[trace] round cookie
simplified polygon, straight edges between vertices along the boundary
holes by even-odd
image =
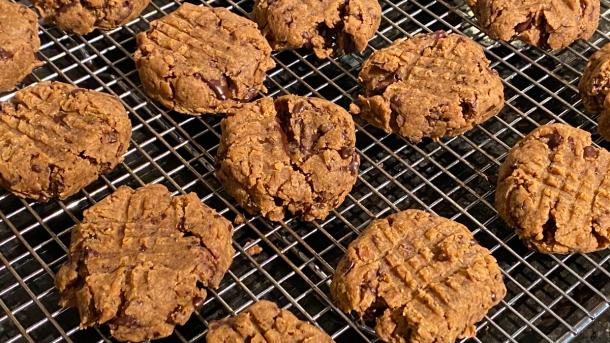
[[[490,308],[498,304],[507,293],[498,264],[489,251],[477,243],[468,229],[461,224],[423,211],[410,209],[374,221],[348,246],[345,256],[340,260],[332,281],[330,291],[335,304],[346,313],[352,313],[368,322],[376,321],[375,330],[381,340],[387,342],[454,342],[456,338],[474,336],[476,330],[474,324],[483,318]]]
[[[0,106],[0,185],[20,196],[45,201],[54,198],[63,199],[75,193],[121,162],[128,147],[131,134],[131,124],[125,109],[117,98],[108,94],[80,88],[60,82],[42,82],[17,92],[12,100]]]
[[[518,235],[529,247],[543,253],[590,252],[606,248],[610,245],[610,180],[608,171],[610,166],[610,153],[604,149],[593,147],[589,132],[562,124],[549,124],[535,129],[512,148],[500,169],[495,197],[495,205],[500,215],[508,225],[516,229]]]
[[[36,14],[31,10],[21,4],[17,4],[4,0],[0,0],[0,92],[5,92],[14,89],[17,83],[31,73],[34,68],[40,65],[36,55],[40,47],[40,41],[38,35],[38,22]]]
[[[434,139],[461,134],[500,112],[504,100],[502,83],[497,73],[489,67],[489,63],[481,47],[469,38],[456,34],[448,34],[440,31],[435,33],[418,35],[412,38],[395,41],[393,44],[372,54],[365,62],[359,76],[359,81],[363,84],[364,94],[358,97],[357,105],[352,105],[351,110],[354,114],[359,114],[371,124],[388,132],[394,132],[416,143],[427,137]]]
[[[506,41],[516,38],[531,45],[543,48],[558,49],[566,47],[578,39],[589,40],[597,28],[600,12],[600,0],[550,0],[546,1],[526,0],[467,0],[469,5],[483,30],[492,38]]]
[[[62,266],[56,276],[56,284],[61,296],[60,305],[77,307],[80,315],[82,328],[98,324],[108,324],[112,336],[118,340],[137,342],[169,336],[173,332],[175,325],[183,325],[206,297],[205,287],[217,288],[223,276],[229,268],[234,252],[231,244],[232,228],[230,222],[202,203],[195,193],[173,197],[163,185],[149,185],[135,190],[128,187],[120,187],[115,192],[84,212],[84,219],[73,231],[67,262]]]
[[[582,100],[586,110],[593,113],[599,113],[602,109],[607,94],[610,93],[610,44],[606,44],[598,51],[591,55],[584,70],[578,86]]]
[[[267,71],[275,65],[271,57],[271,48],[258,29],[256,23],[232,13],[228,9],[203,7],[185,3],[173,13],[151,23],[151,30],[137,35],[138,49],[134,56],[143,86],[148,95],[168,108],[184,113],[193,114],[218,113],[238,107],[243,103],[249,101],[260,91],[266,91],[263,83]]]
[[[148,6],[150,0],[110,0],[88,1],[46,0],[32,0],[35,6],[46,22],[56,24],[59,29],[83,35],[91,32],[97,28],[104,30],[110,30],[127,23],[139,16],[142,11]]]
[[[274,50],[305,48],[311,48],[317,57],[322,59],[354,52],[362,52],[366,47],[370,38],[374,35],[380,24],[381,16],[381,8],[377,0],[257,0],[254,7],[253,16]]]
[[[248,307],[245,311],[234,317],[212,322],[206,337],[206,343],[247,342],[271,342],[294,343],[308,342],[317,343],[330,343],[335,342],[325,332],[314,326],[306,322],[300,320],[289,311],[279,308],[275,303],[265,300],[261,300]]]
[[[222,134],[216,160],[216,175],[222,182],[227,192],[243,207],[251,212],[259,213],[273,221],[281,221],[284,217],[285,210],[301,216],[308,221],[325,218],[330,210],[342,203],[356,181],[360,158],[355,149],[355,131],[353,119],[344,109],[323,99],[287,95],[276,99],[264,98],[241,108],[233,115],[224,119],[221,124]]]

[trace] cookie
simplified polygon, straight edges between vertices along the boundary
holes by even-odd
[[[40,65],[36,55],[40,47],[40,41],[38,35],[38,22],[36,14],[31,10],[21,4],[17,4],[4,0],[0,0],[0,92],[10,91],[36,67]]]
[[[610,93],[610,44],[606,44],[598,51],[592,54],[584,70],[578,86],[583,103],[586,110],[593,113],[599,113],[602,109],[607,94]]]
[[[111,95],[81,88],[58,82],[42,82],[17,92],[12,100],[0,106],[0,185],[19,196],[47,202],[50,198],[65,199],[97,179],[101,175],[113,169],[121,162],[128,147],[131,134],[131,126],[129,118],[120,100]]]
[[[248,102],[260,91],[266,91],[263,83],[267,71],[275,65],[271,57],[271,48],[258,29],[256,23],[232,13],[228,9],[203,7],[185,3],[173,13],[151,23],[151,30],[137,35],[138,49],[134,56],[143,86],[148,95],[166,107],[181,112],[195,115],[199,114],[223,112],[238,107],[244,102]]]
[[[234,252],[231,244],[232,228],[230,222],[203,204],[194,193],[173,197],[163,185],[149,185],[135,190],[124,186],[119,188],[112,194],[85,211],[83,221],[74,228],[67,262],[62,265],[56,276],[56,285],[60,293],[60,305],[78,307],[82,328],[98,324],[107,324],[113,337],[120,341],[136,342],[168,336],[173,332],[175,325],[183,325],[206,297],[205,287],[217,288],[223,276],[229,268]]]
[[[353,119],[344,109],[323,99],[288,95],[275,99],[265,98],[244,107],[222,121],[221,126],[222,134],[216,160],[216,175],[222,182],[227,192],[243,207],[250,212],[259,213],[273,221],[282,221],[285,211],[302,216],[307,221],[326,218],[330,210],[342,203],[356,181],[360,158],[355,149],[355,132]]]
[[[610,243],[610,180],[607,176],[610,165],[610,152],[593,146],[590,134],[583,130],[562,124],[551,124],[542,126],[534,130],[513,147],[500,168],[495,198],[495,205],[500,215],[508,225],[516,229],[518,235],[529,247],[543,253],[590,252],[606,248]]]
[[[475,336],[475,322],[482,320],[488,310],[499,303],[506,293],[499,266],[489,251],[477,243],[468,229],[461,224],[423,211],[410,209],[374,221],[348,246],[345,256],[340,260],[331,284],[331,295],[336,305],[347,313],[352,313],[368,322],[376,321],[375,330],[380,339],[386,342],[451,343],[459,337]]]
[[[598,132],[605,140],[610,140],[610,97],[606,96],[603,106],[598,119]]]
[[[275,303],[265,300],[261,300],[250,306],[245,311],[234,317],[212,322],[206,337],[206,343],[266,342],[299,343],[329,343],[334,342],[327,334],[318,328],[306,322],[300,320],[289,311],[279,308]]]
[[[305,48],[312,49],[317,57],[321,59],[356,52],[363,52],[370,38],[374,35],[380,24],[381,14],[381,8],[377,0],[256,0],[252,15],[274,50]]]
[[[544,1],[526,0],[466,0],[483,30],[492,38],[506,41],[516,38],[528,44],[542,48],[557,49],[563,48],[568,46],[578,39],[588,40],[596,30],[600,13],[600,0],[585,0],[577,1],[555,0]]]
[[[59,29],[83,35],[91,32],[97,28],[103,30],[110,30],[125,24],[138,17],[143,10],[148,6],[150,0],[110,0],[86,1],[45,0],[32,0],[38,11],[47,23],[54,23]]]
[[[456,34],[447,34],[440,31],[435,33],[417,35],[411,38],[396,41],[388,47],[375,52],[366,60],[359,75],[359,79],[364,89],[364,96],[359,96],[356,104],[352,105],[351,110],[354,114],[358,114],[373,125],[386,131],[396,133],[415,143],[420,142],[425,136],[434,139],[462,134],[500,112],[504,100],[502,83],[497,73],[489,67],[489,63],[481,47],[469,38]]]

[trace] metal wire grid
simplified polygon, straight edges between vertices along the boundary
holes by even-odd
[[[328,286],[335,267],[350,241],[373,219],[407,208],[422,208],[462,222],[472,229],[478,241],[492,251],[502,267],[509,295],[478,324],[477,342],[507,342],[570,341],[609,306],[610,279],[608,251],[585,255],[545,256],[528,251],[499,219],[493,207],[494,176],[509,147],[535,127],[548,122],[564,122],[595,132],[595,121],[584,113],[575,87],[588,56],[606,42],[609,25],[608,3],[602,2],[601,26],[590,43],[579,42],[559,52],[549,53],[517,43],[493,42],[478,30],[466,5],[442,0],[382,1],[383,17],[379,31],[365,53],[321,62],[306,51],[287,51],[274,55],[278,66],[270,72],[267,84],[271,95],[286,93],[320,96],[346,107],[359,91],[356,76],[364,57],[399,37],[441,29],[465,33],[483,45],[493,65],[504,79],[506,106],[501,114],[462,136],[413,146],[397,136],[387,134],[358,121],[357,148],[363,159],[357,183],[347,200],[325,220],[309,224],[291,218],[278,225],[243,213],[224,192],[213,174],[213,163],[220,135],[219,117],[191,117],[170,112],[149,101],[143,93],[131,55],[135,48],[134,34],[147,29],[149,22],[176,9],[180,2],[154,0],[141,17],[121,28],[105,33],[96,32],[85,36],[69,35],[48,26],[41,27],[42,48],[39,55],[45,63],[23,85],[43,80],[59,80],[118,95],[128,109],[133,125],[133,139],[123,164],[68,200],[40,204],[23,200],[2,191],[0,198],[0,342],[97,342],[110,340],[105,327],[79,330],[77,311],[58,308],[58,294],[53,285],[54,274],[65,259],[71,228],[82,219],[82,212],[121,185],[136,187],[153,182],[163,183],[176,193],[196,192],[204,202],[231,220],[242,213],[247,221],[235,226],[234,243],[237,252],[232,267],[217,291],[212,290],[202,309],[165,341],[194,342],[204,340],[208,321],[236,314],[257,299],[269,298],[327,331],[337,341],[375,341],[372,330],[335,308],[328,297]],[[207,5],[228,7],[243,16],[251,10],[252,1],[208,1]],[[251,255],[248,250],[255,244],[262,248],[261,254]],[[596,134],[596,142],[605,146]]]

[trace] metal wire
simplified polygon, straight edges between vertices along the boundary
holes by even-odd
[[[69,35],[49,26],[40,27],[42,46],[39,56],[45,64],[24,81],[22,87],[42,80],[58,80],[118,95],[128,109],[133,126],[133,137],[124,164],[67,200],[40,204],[20,199],[4,191],[0,195],[0,342],[110,342],[106,327],[79,330],[76,310],[59,308],[57,292],[53,285],[54,274],[65,260],[71,228],[82,218],[82,212],[121,185],[136,187],[153,182],[163,183],[176,193],[196,192],[204,202],[231,220],[242,214],[247,220],[236,226],[233,243],[236,253],[233,265],[217,291],[212,290],[203,307],[167,341],[190,342],[203,341],[209,321],[236,314],[258,299],[271,299],[327,331],[337,342],[375,341],[373,330],[335,308],[328,295],[329,285],[335,266],[349,244],[371,220],[408,207],[425,209],[466,224],[499,261],[508,290],[508,296],[478,324],[476,342],[568,342],[610,306],[610,254],[606,251],[586,255],[546,256],[528,251],[498,217],[492,204],[496,173],[510,146],[534,128],[547,122],[564,122],[595,133],[597,122],[583,111],[576,86],[587,58],[607,41],[610,24],[609,6],[603,0],[599,30],[589,42],[577,42],[567,49],[551,53],[516,42],[494,42],[479,31],[466,4],[438,0],[382,1],[383,15],[381,26],[364,54],[319,61],[307,51],[287,51],[274,54],[278,66],[270,72],[266,83],[271,95],[290,93],[322,97],[347,107],[359,90],[357,75],[361,62],[373,51],[387,45],[396,38],[442,29],[466,34],[484,46],[494,68],[499,71],[505,85],[506,105],[502,113],[462,136],[414,145],[358,120],[357,149],[363,159],[357,183],[347,200],[324,221],[308,223],[291,218],[278,225],[243,213],[224,192],[212,171],[220,134],[218,117],[191,117],[167,111],[149,100],[143,92],[131,55],[135,48],[135,33],[148,29],[149,22],[175,10],[181,1],[155,0],[137,20],[109,32],[95,32],[85,36]],[[226,7],[247,17],[253,1],[206,1],[205,5]],[[262,248],[260,255],[247,253],[254,244]],[[596,144],[610,147],[594,133]]]

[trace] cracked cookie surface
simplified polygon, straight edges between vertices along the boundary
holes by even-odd
[[[355,131],[353,119],[344,109],[323,99],[288,95],[276,99],[264,98],[248,105],[221,121],[222,135],[216,161],[216,174],[229,194],[235,198],[239,204],[250,212],[259,213],[271,220],[279,221],[284,218],[285,210],[301,216],[308,221],[325,218],[330,210],[342,203],[356,181],[360,159],[355,147]]]
[[[252,15],[269,41],[274,50],[305,48],[312,48],[317,58],[326,58],[356,52],[363,52],[370,38],[374,35],[379,26],[381,18],[381,8],[377,0],[257,0]]]
[[[331,284],[331,295],[336,305],[346,313],[352,313],[368,322],[376,322],[375,330],[380,339],[386,342],[452,343],[459,337],[475,336],[474,324],[483,318],[490,308],[498,304],[506,293],[500,269],[491,253],[475,241],[470,231],[461,224],[423,211],[410,209],[374,221],[348,246],[345,256],[340,260]]]
[[[590,252],[606,248],[610,245],[610,176],[610,152],[593,146],[590,134],[583,130],[562,124],[551,124],[537,128],[516,144],[510,151],[499,172],[495,203],[500,215],[508,225],[514,228],[521,239],[530,247],[544,253]]]
[[[364,96],[359,96],[356,104],[351,107],[352,113],[360,115],[371,124],[388,132],[396,133],[415,143],[420,142],[425,136],[434,139],[461,134],[500,112],[504,99],[502,82],[497,73],[489,67],[489,63],[481,47],[469,38],[456,34],[447,34],[440,32],[418,35],[412,38],[396,41],[391,45],[372,54],[365,62],[358,78],[364,87]]]
[[[40,65],[36,55],[40,47],[40,41],[38,35],[38,20],[36,14],[31,10],[21,4],[17,4],[4,0],[0,0],[0,92],[10,91],[36,67]]]
[[[468,3],[478,20],[479,24],[490,37],[506,41],[517,38],[524,42],[541,48],[560,49],[568,46],[578,39],[589,40],[598,26],[600,11],[600,0],[551,0],[547,1],[527,0],[467,0]]]
[[[85,0],[77,0],[73,1],[61,0],[32,0],[35,6],[46,22],[55,24],[59,29],[83,35],[91,32],[97,28],[104,30],[110,30],[127,23],[136,18],[148,5],[151,0],[99,0],[95,1]]]
[[[271,48],[258,29],[256,24],[248,19],[237,15],[224,8],[212,8],[185,3],[173,13],[152,22],[150,31],[137,34],[138,48],[134,56],[143,86],[148,95],[166,107],[184,113],[196,115],[201,114],[223,112],[241,106],[244,102],[248,102],[260,91],[267,91],[263,85],[267,70],[271,69],[275,64],[271,58]]]
[[[165,337],[172,333],[176,325],[183,325],[206,297],[205,287],[217,288],[230,265],[234,252],[231,244],[232,228],[230,222],[202,203],[195,193],[173,197],[163,185],[149,185],[135,190],[124,186],[84,212],[84,220],[73,229],[68,259],[56,275],[56,285],[60,293],[62,306],[74,306],[78,308],[83,327],[99,324],[108,324],[113,337],[121,341],[140,341]]]
[[[275,303],[265,300],[261,300],[250,306],[243,312],[234,317],[212,322],[206,338],[206,343],[227,343],[248,342],[271,343],[305,343],[309,342],[324,343],[328,343],[335,342],[324,331],[304,321],[301,321],[288,310],[280,309]]]
[[[131,123],[123,106],[117,98],[108,94],[80,88],[60,82],[41,82],[16,93],[13,99],[0,105],[0,185],[20,196],[45,201],[51,198],[63,199],[75,193],[98,178],[100,174],[108,172],[121,162],[128,147],[131,134]]]

